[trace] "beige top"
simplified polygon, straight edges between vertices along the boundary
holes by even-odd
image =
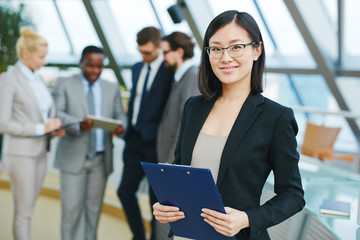
[[[221,156],[228,136],[217,136],[211,135],[201,132],[200,132],[195,145],[192,158],[191,165],[192,167],[205,168],[209,168],[213,176],[215,183],[217,180],[220,163]],[[192,240],[192,239],[175,236],[173,240]]]

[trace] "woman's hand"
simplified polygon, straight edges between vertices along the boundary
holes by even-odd
[[[161,223],[165,223],[174,222],[179,220],[185,218],[185,217],[184,213],[180,211],[178,207],[162,205],[158,202],[153,205],[153,214],[157,220]]]
[[[48,133],[60,128],[62,123],[61,124],[61,120],[58,118],[53,118],[55,119],[50,119],[45,125],[45,133]]]
[[[225,207],[226,214],[220,213],[220,212],[208,209],[202,209],[201,216],[205,218],[203,220],[213,227],[219,233],[229,237],[236,235],[239,231],[249,226],[249,221],[248,217],[246,213],[229,207]]]

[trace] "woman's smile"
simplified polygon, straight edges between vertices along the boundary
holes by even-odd
[[[226,67],[220,67],[220,70],[225,73],[230,73],[236,70],[237,68],[238,70],[238,66],[228,66]]]

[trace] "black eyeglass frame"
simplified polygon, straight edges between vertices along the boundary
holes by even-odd
[[[233,57],[230,53],[228,49],[234,46],[240,45],[244,47],[244,51],[246,47],[246,46],[260,44],[260,42],[258,42],[252,41],[254,42],[243,44],[234,44],[224,48],[219,47],[215,47],[222,50],[222,55],[218,58],[211,57],[210,52],[210,48],[212,47],[205,47],[204,49],[207,53],[209,57],[214,59],[218,59],[222,58],[223,55],[225,50],[227,50],[229,55],[232,57]],[[237,56],[239,57],[243,56],[243,53],[241,56]]]

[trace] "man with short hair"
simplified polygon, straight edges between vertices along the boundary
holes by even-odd
[[[164,59],[166,66],[175,72],[173,86],[160,123],[157,138],[157,146],[158,162],[163,163],[172,163],[174,160],[174,153],[178,136],[183,108],[186,101],[189,97],[200,94],[197,85],[197,79],[198,67],[194,65],[191,59],[194,54],[194,44],[191,38],[183,32],[173,32],[173,33],[163,38],[162,44]],[[159,222],[156,222],[156,232],[157,240],[167,240],[170,228],[169,224],[163,224]]]
[[[158,126],[171,89],[173,77],[173,72],[166,68],[164,63],[160,44],[161,40],[161,32],[157,29],[153,27],[146,27],[137,34],[137,39],[138,49],[141,54],[143,61],[135,64],[132,68],[132,79],[133,85],[129,102],[128,111],[128,128],[124,135],[125,142],[125,146],[123,154],[124,165],[122,178],[117,193],[125,211],[133,236],[133,240],[145,240],[145,233],[140,210],[136,195],[140,182],[145,175],[140,163],[141,162],[157,163],[156,144]],[[150,187],[150,199],[151,207],[157,200]],[[152,231],[151,240],[155,240],[155,231]],[[152,224],[152,230],[156,220],[153,217]]]
[[[103,63],[105,56],[103,49],[93,46],[88,46],[83,50],[80,62],[81,74],[66,78],[58,79],[54,88],[53,94],[57,109],[57,115],[65,125],[84,119],[80,123],[66,128],[66,135],[58,143],[56,154],[55,165],[60,171],[60,183],[62,210],[61,234],[63,240],[75,240],[96,239],[98,223],[101,210],[105,187],[107,178],[113,170],[113,148],[112,139],[113,135],[117,136],[123,133],[126,122],[126,117],[123,111],[119,85],[115,83],[111,83],[99,78],[104,66]],[[93,121],[85,117],[90,114],[100,117],[123,120],[124,125],[118,127],[111,132],[98,128],[94,128]]]

